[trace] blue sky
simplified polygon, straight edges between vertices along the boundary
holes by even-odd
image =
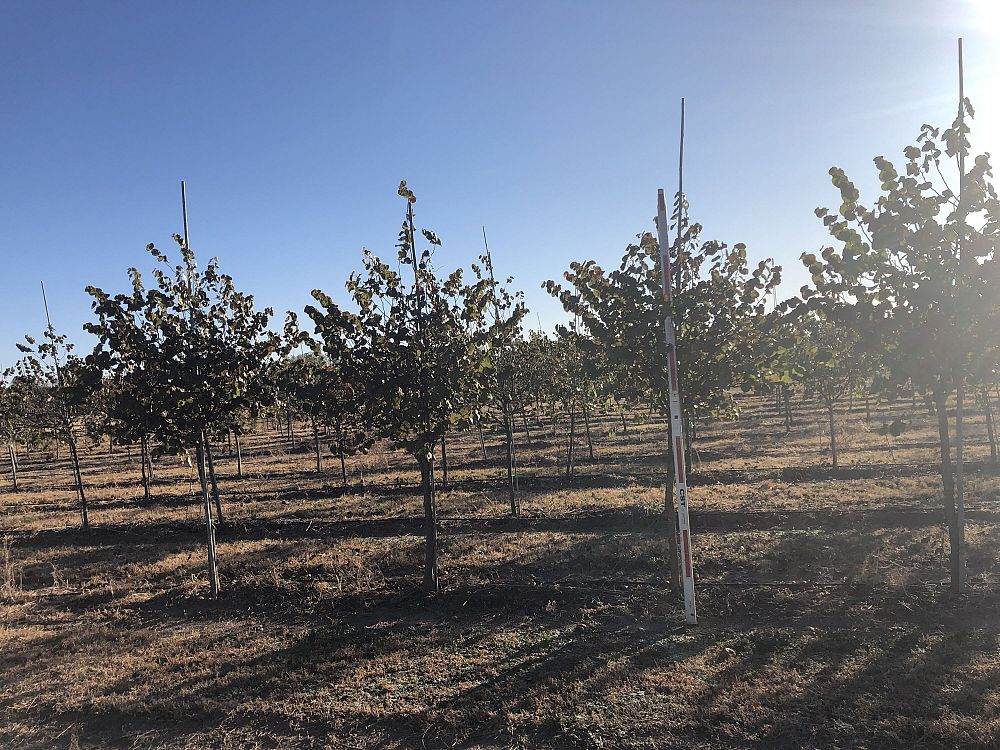
[[[143,249],[149,241],[166,248],[180,226],[179,179],[188,182],[192,247],[203,256],[217,255],[241,287],[278,312],[303,308],[315,286],[344,301],[343,282],[358,266],[362,246],[390,256],[404,208],[395,186],[405,178],[418,195],[418,221],[443,237],[442,265],[468,264],[481,250],[481,225],[486,224],[499,273],[512,274],[546,329],[561,319],[560,308],[538,286],[580,258],[613,264],[634,233],[651,228],[657,186],[675,190],[679,98],[688,99],[685,191],[707,237],[748,244],[752,258],[775,257],[786,269],[785,297],[805,281],[797,259],[826,241],[814,207],[837,202],[826,171],[842,165],[863,189],[875,187],[872,156],[896,157],[924,123],[949,124],[956,107],[956,37],[965,36],[968,93],[977,107],[974,140],[986,151],[1000,142],[1000,54],[996,51],[1000,17],[992,2],[554,2],[463,2],[250,3],[6,2],[0,8],[0,202],[2,281],[0,300],[0,363],[15,359],[14,341],[44,326],[38,281],[45,279],[56,326],[86,346],[80,326],[90,313],[84,285],[124,291],[127,266],[149,267]]]

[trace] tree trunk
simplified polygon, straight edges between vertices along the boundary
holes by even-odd
[[[485,443],[481,417],[477,419],[477,424],[479,440],[483,459],[485,462],[487,459],[487,453]]]
[[[945,514],[949,527],[951,587],[954,591],[959,592],[964,588],[964,528],[960,526],[955,501],[955,488],[951,455],[950,432],[947,413],[947,392],[940,389],[934,396],[938,422],[940,452]]]
[[[237,477],[241,479],[243,478],[243,467],[240,434],[234,432],[234,441],[236,453],[237,471]]]
[[[572,475],[574,453],[575,431],[575,416],[576,418],[575,401],[570,408],[570,426],[568,440],[567,458],[566,477],[568,478]]]
[[[525,409],[524,409],[523,405],[520,410],[520,415],[521,413],[523,427],[526,435],[526,442],[528,447],[530,448],[532,444],[531,435]]]
[[[290,409],[287,414],[287,431],[290,448],[294,449],[295,445],[294,436],[294,427],[292,414]]]
[[[627,424],[624,409],[620,409],[620,414],[621,422],[623,430],[623,436],[628,434]]]
[[[67,416],[66,421],[67,440],[69,445],[79,499],[82,524],[83,529],[89,529],[88,505],[83,485],[79,459],[75,437],[70,419]]]
[[[146,455],[148,479],[151,484],[156,481],[155,478],[154,466],[152,460],[152,453],[148,435],[146,438]]]
[[[442,436],[441,440],[442,472],[442,484],[443,488],[447,489],[449,484],[448,473],[448,468],[447,447],[446,436]]]
[[[963,590],[965,581],[965,517],[964,494],[964,412],[965,390],[965,377],[959,366],[959,371],[956,376],[957,383],[956,394],[955,447],[955,505],[956,525],[959,531],[961,555],[960,580],[957,590]]]
[[[668,557],[669,586],[671,591],[676,594],[681,591],[678,534],[676,511],[674,501],[674,475],[672,457],[672,447],[667,452],[668,464],[667,481],[665,487],[664,506],[663,511],[666,522]],[[673,445],[669,438],[668,430],[668,445]]]
[[[140,438],[141,460],[141,479],[144,495],[144,503],[150,504],[150,490],[149,479],[147,471],[147,439],[145,435]]]
[[[338,420],[337,427],[337,438],[338,454],[340,463],[342,478],[342,485],[347,488],[348,482],[346,468],[344,447],[343,442],[343,429],[341,424]]]
[[[313,436],[316,470],[317,473],[321,473],[322,470],[320,444],[320,440],[315,417],[311,417],[311,424]]]
[[[988,389],[983,389],[984,411],[991,454],[991,463],[996,466],[998,459],[998,450],[995,426],[989,392]]]
[[[584,401],[583,407],[583,411],[585,423],[585,431],[588,444],[589,459],[592,463],[594,460],[594,452],[589,419],[589,409],[586,401]]]
[[[792,425],[792,415],[790,401],[790,390],[787,384],[783,384],[782,391],[784,406],[784,412],[786,432],[790,432]]]
[[[693,447],[693,442],[695,438],[695,427],[693,418],[689,412],[685,412],[682,417],[684,425],[685,453],[685,463],[689,476],[693,467],[692,457]]]
[[[423,586],[425,591],[432,593],[437,592],[440,586],[437,553],[437,528],[433,449],[418,460],[420,466],[422,487],[424,500],[425,526],[425,560]]]
[[[517,494],[517,482],[515,448],[513,433],[512,414],[510,410],[505,407],[505,414],[504,421],[507,467],[507,474],[510,497],[510,506],[512,517],[518,517],[520,514],[519,502]]]
[[[205,441],[205,448],[207,460],[207,464],[211,486],[211,492],[215,507],[219,526],[224,523],[224,519],[221,507],[220,495],[218,487],[214,465],[214,459],[210,441]]]
[[[8,448],[11,471],[12,487],[13,492],[19,492],[18,473],[15,449],[12,443],[8,443]]]
[[[207,537],[208,574],[212,599],[217,598],[220,589],[217,565],[216,554],[215,525],[211,514],[211,504],[207,479],[205,441],[203,432],[196,447],[196,456],[206,524]]]
[[[830,443],[833,470],[838,468],[838,457],[836,439],[835,421],[834,414],[834,405],[832,400],[827,400],[826,406],[827,406],[828,423],[830,435]]]

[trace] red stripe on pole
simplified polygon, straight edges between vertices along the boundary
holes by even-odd
[[[678,483],[685,483],[686,481],[684,471],[685,473],[685,466],[684,457],[682,451],[682,446],[681,437],[677,436],[675,440],[676,460],[676,464],[678,472]]]
[[[676,360],[675,354],[672,350],[668,355],[670,381],[669,386],[671,390],[677,390],[679,387],[677,375]]]
[[[685,577],[692,577],[692,564],[689,535],[689,531],[685,530],[682,535],[683,543],[683,553],[684,561]]]

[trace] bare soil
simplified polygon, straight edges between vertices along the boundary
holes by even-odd
[[[575,476],[563,477],[567,423],[530,423],[532,444],[518,434],[523,518],[508,518],[500,431],[488,432],[486,461],[474,432],[449,439],[450,483],[440,491],[442,594],[421,593],[422,513],[416,465],[384,447],[348,461],[350,488],[341,487],[339,462],[328,454],[318,475],[301,425],[294,445],[273,430],[247,437],[242,480],[224,443],[216,446],[226,518],[218,533],[222,596],[208,599],[202,515],[194,470],[175,459],[159,459],[152,504],[143,504],[137,452],[94,445],[83,452],[93,529],[80,530],[69,463],[39,453],[23,458],[21,492],[0,497],[0,748],[780,748],[995,747],[1000,745],[1000,595],[997,588],[1000,478],[991,463],[981,416],[972,414],[966,455],[970,591],[960,596],[947,592],[947,549],[933,421],[909,402],[839,413],[841,469],[831,469],[823,414],[798,402],[793,428],[787,432],[768,398],[744,397],[740,420],[704,425],[698,440],[691,496],[700,624],[685,627],[679,600],[667,592],[663,508],[663,421],[632,413],[626,434],[616,413],[593,418],[594,461],[579,433]],[[883,428],[897,417],[912,424],[897,438]]]

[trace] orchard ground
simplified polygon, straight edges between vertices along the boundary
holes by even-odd
[[[91,501],[91,531],[80,530],[69,462],[35,454],[22,461],[22,492],[0,494],[3,574],[0,597],[0,746],[7,748],[563,748],[995,747],[1000,743],[1000,477],[990,463],[982,415],[971,414],[966,452],[970,590],[958,597],[947,590],[947,547],[933,418],[907,400],[872,408],[870,422],[860,401],[838,415],[841,469],[831,470],[822,410],[799,404],[789,433],[768,398],[740,397],[741,419],[705,425],[698,440],[691,494],[700,624],[684,626],[680,601],[666,593],[666,546],[663,527],[664,423],[634,411],[624,432],[617,413],[592,418],[593,461],[578,419],[576,475],[563,478],[568,423],[530,422],[532,445],[519,433],[523,519],[508,518],[500,431],[487,432],[487,460],[473,431],[449,439],[450,483],[440,494],[442,593],[421,593],[422,509],[415,463],[383,448],[348,462],[352,488],[341,488],[339,462],[329,454],[317,476],[306,430],[298,425],[296,447],[273,430],[246,437],[241,481],[224,443],[215,445],[226,519],[218,534],[222,596],[208,599],[203,524],[195,471],[175,459],[159,459],[152,504],[142,503],[138,453],[98,446],[84,450],[84,479]],[[897,438],[884,428],[896,418],[913,423]]]

